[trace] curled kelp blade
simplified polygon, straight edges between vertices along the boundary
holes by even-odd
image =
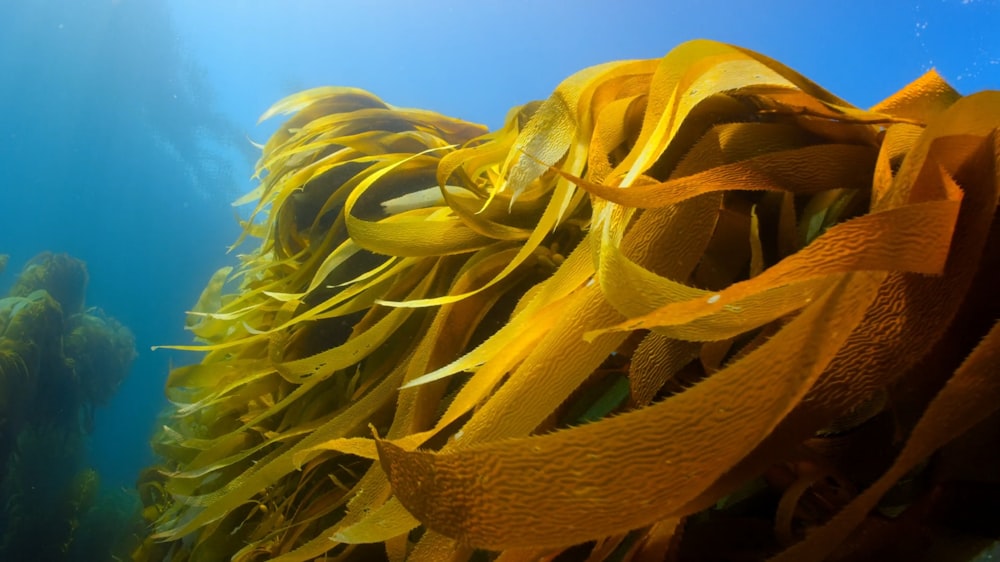
[[[641,131],[633,148],[612,171],[613,176],[622,176],[621,186],[629,186],[668,150],[669,145],[691,111],[717,94],[754,87],[766,87],[773,90],[786,91],[817,102],[850,110],[850,106],[783,65],[756,53],[714,41],[696,40],[678,46],[661,59],[653,75],[649,90],[650,94]]]
[[[961,191],[951,182],[948,199],[930,204],[924,203],[868,215],[837,225],[809,246],[754,278],[734,285],[717,293],[700,293],[696,299],[680,301],[643,316],[636,317],[620,325],[620,329],[661,328],[676,326],[673,330],[662,330],[668,336],[683,339],[722,338],[747,331],[810,302],[816,294],[816,287],[808,281],[821,277],[852,271],[875,270],[939,273],[943,270],[959,209]],[[698,320],[714,321],[706,325]]]

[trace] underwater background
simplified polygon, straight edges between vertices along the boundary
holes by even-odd
[[[226,253],[241,231],[231,202],[255,186],[250,177],[258,151],[251,142],[264,143],[277,123],[255,121],[272,103],[299,90],[329,84],[362,87],[396,106],[425,108],[496,129],[511,106],[546,97],[561,80],[580,69],[606,61],[660,57],[680,42],[703,37],[740,45],[782,61],[858,107],[870,107],[932,67],[962,93],[1000,87],[1000,2],[987,0],[856,1],[815,5],[789,0],[740,3],[721,1],[657,2],[397,1],[7,0],[0,7],[0,253],[10,257],[0,281],[0,294],[5,294],[26,262],[41,252],[66,253],[85,262],[89,277],[85,305],[98,307],[134,332],[136,354],[127,377],[107,404],[96,408],[82,463],[97,470],[103,489],[131,489],[140,470],[154,461],[148,442],[166,402],[162,391],[171,365],[196,362],[198,355],[149,348],[156,345],[190,343],[183,321],[212,273],[223,265],[235,265],[237,251]]]

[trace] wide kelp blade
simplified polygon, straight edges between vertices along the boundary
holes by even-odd
[[[631,530],[677,514],[684,503],[717,478],[722,470],[749,452],[798,401],[842,343],[819,326],[835,326],[831,333],[845,335],[863,314],[879,278],[861,275],[836,286],[776,336],[748,357],[690,389],[654,406],[552,434],[471,446],[455,453],[408,452],[387,441],[379,441],[379,456],[402,503],[429,527],[473,546],[496,549],[536,546],[567,546],[597,536]],[[778,365],[772,365],[773,350],[788,345],[809,351]],[[742,400],[726,394],[727,387],[754,399]],[[705,457],[718,461],[706,466]],[[671,434],[670,441],[657,437]]]

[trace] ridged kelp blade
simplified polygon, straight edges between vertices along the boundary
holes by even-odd
[[[768,342],[738,362],[689,389],[658,404],[640,410],[551,434],[475,445],[455,452],[406,451],[388,441],[379,441],[379,456],[397,495],[410,512],[430,528],[457,539],[461,543],[489,549],[569,545],[596,537],[631,530],[680,513],[682,506],[748,453],[798,402],[835,353],[852,327],[861,319],[880,277],[857,273],[837,284]],[[791,355],[775,351],[783,349],[801,349],[802,353]],[[776,356],[784,358],[778,365],[772,361]]]

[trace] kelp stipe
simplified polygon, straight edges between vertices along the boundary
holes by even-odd
[[[951,482],[932,469],[941,458],[962,465],[961,447],[933,453],[948,441],[995,435],[1000,390],[988,374],[996,372],[998,141],[1000,93],[961,96],[932,71],[870,110],[857,109],[767,56],[720,43],[693,40],[659,60],[610,63],[586,69],[564,81],[548,100],[514,109],[496,132],[427,112],[394,108],[365,92],[343,88],[312,89],[280,102],[264,116],[295,112],[265,146],[259,165],[260,187],[241,202],[258,202],[246,232],[261,242],[236,271],[216,275],[188,323],[206,354],[202,363],[173,370],[166,390],[176,409],[154,442],[166,465],[144,477],[148,516],[156,531],[136,554],[138,560],[487,559],[507,560],[811,559],[901,555],[910,544],[889,538],[918,528],[925,536],[978,539],[975,528],[940,529]],[[996,493],[997,481],[978,479],[983,493]],[[858,528],[868,542],[843,540]],[[965,545],[942,539],[942,552]]]

